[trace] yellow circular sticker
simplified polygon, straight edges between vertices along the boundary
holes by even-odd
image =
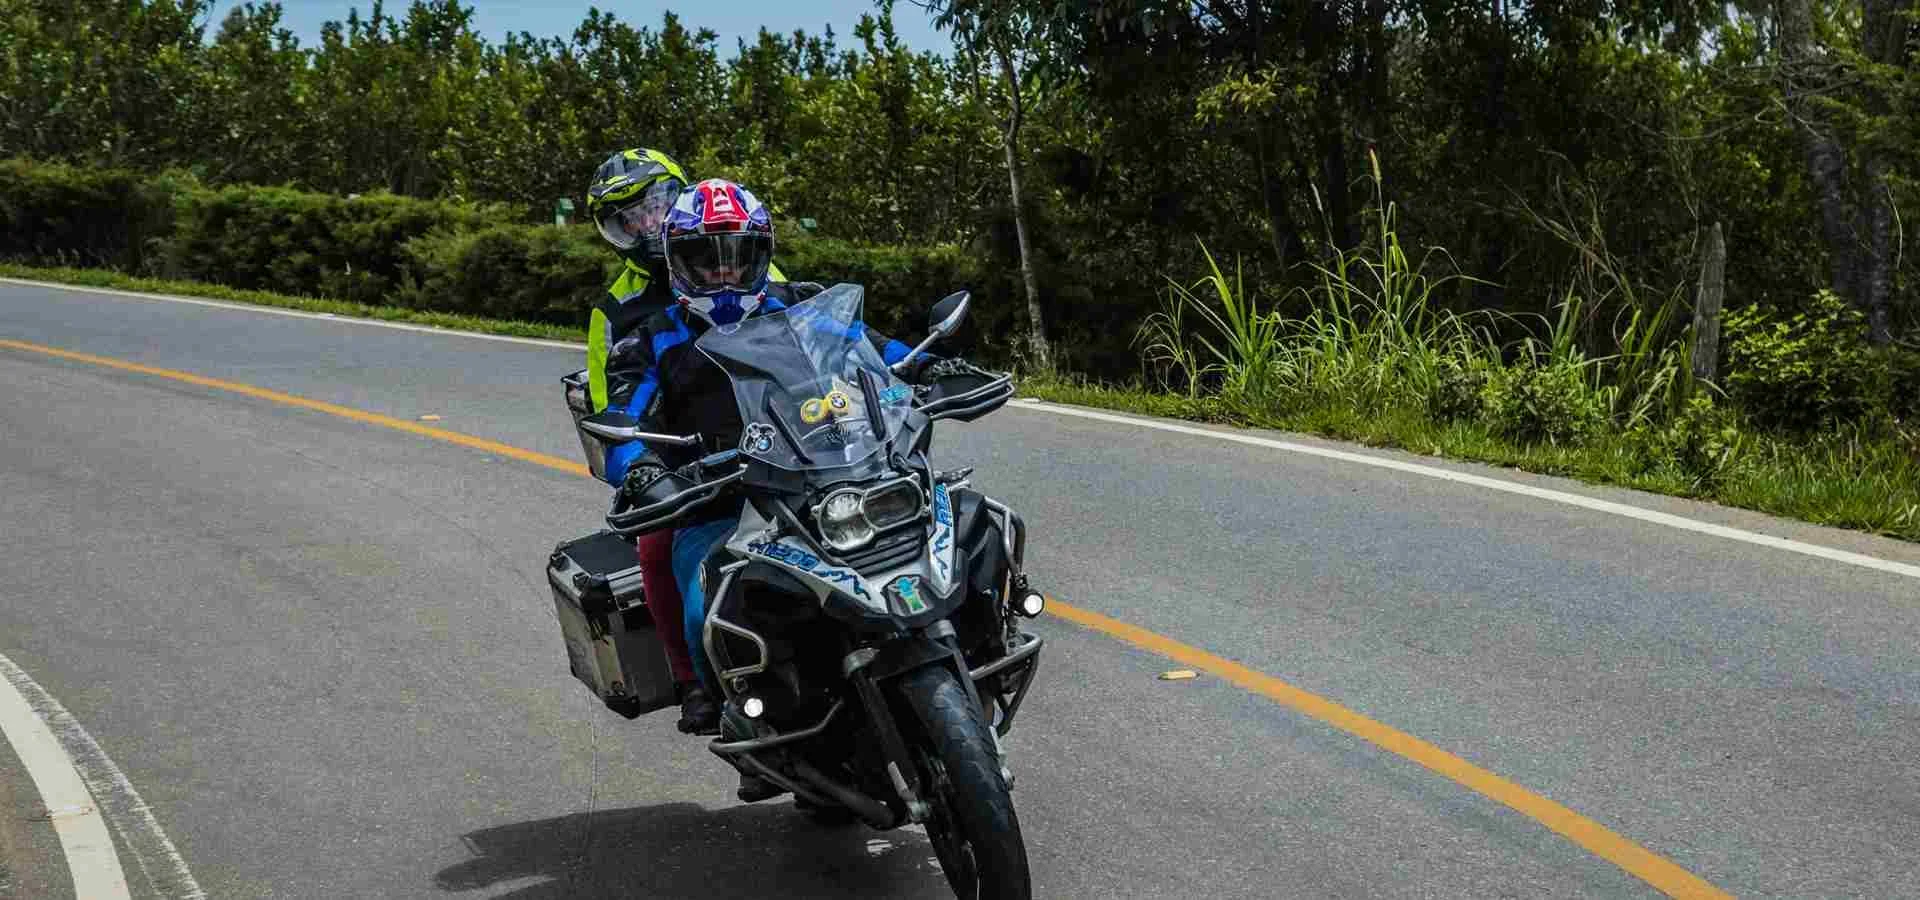
[[[820,398],[806,400],[801,406],[800,413],[802,421],[807,424],[813,424],[823,421],[827,416],[827,406],[826,401]]]
[[[850,398],[844,391],[834,390],[826,395],[825,400],[834,415],[838,416],[847,414],[850,409]]]

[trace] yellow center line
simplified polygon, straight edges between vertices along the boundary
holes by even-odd
[[[1070,622],[1217,677],[1389,751],[1534,820],[1662,892],[1675,898],[1729,898],[1730,894],[1591,819],[1425,741],[1262,672],[1129,623],[1053,600],[1047,608]],[[197,385],[412,433],[574,474],[588,475],[586,466],[568,460],[410,421],[237,383],[110,358],[0,338],[0,346]]]
[[[585,465],[529,450],[415,422],[238,383],[106,357],[76,352],[14,340],[0,339],[0,346],[192,384],[328,414],[364,423],[387,427],[543,466],[572,474],[586,476],[590,474]]]

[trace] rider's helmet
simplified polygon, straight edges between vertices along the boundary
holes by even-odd
[[[671,158],[656,150],[636,148],[613,154],[595,171],[586,196],[588,210],[600,233],[626,259],[642,266],[662,262],[663,250],[659,240],[659,227],[666,213],[688,182],[683,169]]]
[[[661,234],[666,254],[669,283],[679,305],[717,326],[733,325],[751,313],[764,300],[774,249],[774,233],[770,212],[749,190],[727,180],[709,179],[682,191],[663,222]]]

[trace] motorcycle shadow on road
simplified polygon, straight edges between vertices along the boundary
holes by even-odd
[[[824,826],[813,823],[788,800],[710,810],[689,802],[572,815],[475,831],[464,838],[474,858],[441,870],[434,878],[441,891],[463,892],[494,888],[487,896],[529,900],[556,898],[868,897],[875,898],[950,897],[925,834],[916,831],[877,832],[863,825]]]

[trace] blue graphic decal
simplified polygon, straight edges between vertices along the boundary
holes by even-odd
[[[870,601],[872,597],[857,574],[848,569],[827,565],[815,555],[800,547],[780,541],[757,540],[748,544],[747,551],[815,577],[860,599]]]
[[[946,485],[936,485],[933,494],[933,515],[935,526],[930,557],[937,570],[938,581],[944,589],[952,587],[951,562],[954,526],[949,494]]]

